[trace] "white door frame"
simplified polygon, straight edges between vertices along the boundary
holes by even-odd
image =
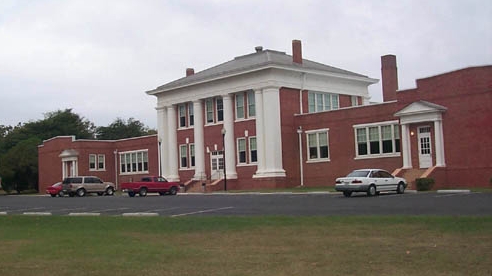
[[[419,160],[419,166],[421,169],[424,168],[428,168],[432,167],[433,163],[432,156],[432,143],[431,126],[421,126],[417,129]]]
[[[211,178],[212,180],[221,179],[223,178],[223,172],[224,156],[223,151],[211,151],[210,154],[210,172]],[[222,160],[222,165],[220,161],[220,160]]]

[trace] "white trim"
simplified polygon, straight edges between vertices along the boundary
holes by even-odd
[[[400,122],[397,120],[390,120],[392,121],[387,121],[371,123],[361,124],[353,125],[353,128],[372,127],[377,126],[397,124]]]

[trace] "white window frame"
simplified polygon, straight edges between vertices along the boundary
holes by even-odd
[[[178,128],[186,128],[187,124],[186,119],[187,116],[186,111],[186,104],[179,104],[178,107]],[[183,121],[183,125],[182,123]]]
[[[182,144],[180,145],[179,146],[179,168],[182,169],[187,169],[189,165],[188,152],[188,145],[186,144]],[[185,158],[185,163],[186,163],[183,167],[183,158]],[[183,154],[183,148],[184,150],[184,157]]]
[[[149,173],[149,166],[148,149],[141,149],[143,150],[138,150],[122,152],[119,152],[119,170],[121,175],[127,175],[136,174]],[[134,169],[133,164],[136,164]],[[121,167],[124,166],[124,169]]]
[[[309,130],[305,132],[306,138],[306,147],[307,163],[323,162],[327,162],[330,161],[330,151],[329,132],[329,128],[325,128],[323,129]],[[317,157],[313,159],[310,155],[310,151],[309,138],[310,135],[316,135],[316,139]],[[327,151],[327,155],[329,156],[321,158],[321,151],[319,134],[322,134],[326,134]]]
[[[105,171],[105,155],[103,154],[89,154],[89,171]],[[91,165],[93,164],[93,166],[91,169]],[[99,166],[102,164],[102,167]]]
[[[192,142],[190,145],[189,143],[189,160],[188,165],[189,163],[189,168],[194,168],[196,164],[195,154],[195,146]],[[193,164],[194,162],[195,164]]]
[[[236,142],[237,154],[237,164],[239,165],[243,165],[248,163],[247,144],[247,139],[244,137],[240,137],[242,138],[237,138]],[[244,144],[244,150],[241,151],[240,146],[240,142],[243,142]],[[244,161],[242,162],[240,158],[241,156],[241,152],[244,152]]]
[[[351,98],[351,106],[358,106],[360,105],[359,102],[358,98],[360,97],[352,95]]]
[[[244,93],[237,93],[239,94],[235,94],[235,110],[236,120],[242,120],[246,119],[245,117],[246,113],[245,106],[245,98]],[[242,99],[242,105],[239,104],[239,99]],[[241,114],[238,112],[239,108],[243,109],[242,110]],[[239,116],[240,114],[241,116],[241,117]]]
[[[209,98],[205,99],[205,124],[213,124],[215,123],[214,104],[214,99],[212,98]],[[211,117],[208,116],[211,115]],[[211,121],[208,120],[211,119]],[[209,105],[210,103],[210,107]]]
[[[190,127],[194,126],[194,108],[193,103],[188,103],[188,126]]]
[[[355,159],[385,158],[386,157],[401,157],[401,147],[397,152],[397,141],[401,144],[401,140],[399,127],[399,123],[396,119],[392,121],[376,122],[377,123],[353,125],[354,132],[355,146]],[[388,140],[383,138],[382,128],[386,126],[391,126],[392,152],[384,153],[383,141]],[[373,129],[378,128],[379,153],[371,153],[371,142],[370,138],[369,129]],[[365,129],[365,141],[367,149],[367,154],[361,155],[359,152],[357,130],[359,129]]]
[[[97,163],[98,165],[97,158],[97,154],[89,154],[89,171],[97,171]],[[93,164],[93,168],[92,166]]]
[[[248,118],[254,118],[256,115],[256,110],[255,95],[255,91],[251,90],[246,93],[247,103],[247,114]],[[253,110],[253,112],[250,111]]]
[[[249,151],[249,159],[248,159],[250,164],[256,164],[258,162],[258,158],[257,141],[256,136],[253,136],[248,138],[249,148],[248,153]],[[253,150],[256,151],[256,161],[253,161],[252,158],[252,152]],[[253,138],[255,141],[255,148],[253,149],[251,145],[252,144],[251,142]]]
[[[339,94],[329,93],[325,92],[309,91],[308,94],[308,113],[314,113],[333,110],[338,110],[340,107]],[[313,99],[314,101],[314,107],[312,107],[310,103]]]
[[[216,97],[215,100],[215,104],[216,122],[223,122],[224,120],[224,115],[225,117],[224,110],[224,102],[222,97]],[[222,121],[219,117],[219,100],[221,103],[221,108],[220,110],[222,114]]]
[[[96,169],[100,171],[105,171],[105,155],[103,154],[98,154],[97,159],[97,167]],[[100,166],[102,163],[102,167]]]

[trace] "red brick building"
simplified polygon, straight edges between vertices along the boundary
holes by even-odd
[[[39,192],[43,193],[47,187],[69,176],[85,175],[96,176],[106,181],[114,182],[119,188],[119,183],[130,181],[137,180],[144,175],[159,175],[158,144],[157,135],[151,135],[140,137],[110,141],[88,140],[78,140],[73,136],[59,136],[45,141],[38,148],[39,188]]]
[[[396,56],[382,56],[383,103],[369,103],[368,86],[379,81],[363,75],[303,59],[300,41],[294,40],[292,44],[293,55],[256,47],[255,52],[196,73],[190,68],[186,70],[186,76],[146,92],[157,97],[158,135],[118,141],[80,141],[65,137],[48,140],[40,148],[40,184],[60,179],[69,172],[71,158],[78,152],[78,173],[101,175],[106,180],[117,179],[121,181],[139,175],[123,170],[121,152],[147,149],[149,174],[160,173],[167,178],[185,183],[188,190],[198,188],[205,182],[208,190],[223,190],[226,176],[228,189],[273,188],[299,186],[333,186],[335,178],[346,174],[356,168],[376,167],[385,169],[411,181],[418,177],[433,177],[436,181],[436,187],[488,186],[492,171],[492,66],[472,67],[418,80],[414,89],[398,90]],[[91,171],[89,166],[99,152],[105,155],[107,172]],[[128,142],[126,150],[118,147]]]

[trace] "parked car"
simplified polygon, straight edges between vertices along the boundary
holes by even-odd
[[[62,190],[62,182],[58,182],[46,188],[46,194],[50,194],[52,198],[57,196],[62,197],[64,194]]]
[[[100,178],[92,176],[77,176],[75,177],[69,177],[64,179],[62,183],[62,189],[63,193],[67,194],[71,197],[76,195],[80,197],[84,196],[88,193],[96,193],[99,195],[113,195],[115,190],[115,185],[111,182],[103,182]]]
[[[400,194],[403,194],[407,186],[407,182],[404,178],[396,177],[384,170],[378,169],[360,169],[358,170],[354,170],[345,177],[337,178],[336,180],[335,189],[342,192],[346,197],[350,197],[353,192],[366,192],[368,196],[374,196],[383,191],[395,191]]]
[[[140,197],[146,196],[148,192],[158,193],[161,195],[169,194],[172,195],[176,195],[180,187],[180,183],[167,181],[164,177],[152,176],[142,177],[141,181],[133,182],[121,183],[121,188],[123,192],[127,192],[130,197],[134,197],[138,193]]]

